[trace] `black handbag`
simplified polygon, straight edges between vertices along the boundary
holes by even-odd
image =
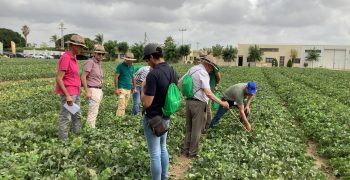
[[[169,122],[167,121],[170,121],[165,119],[161,116],[158,115],[149,120],[149,126],[153,132],[157,137],[159,137],[166,133],[169,129]]]

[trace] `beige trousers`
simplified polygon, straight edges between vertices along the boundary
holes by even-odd
[[[130,96],[131,91],[126,89],[119,89],[121,90],[121,93],[118,97],[117,107],[116,116],[121,117],[119,116],[124,116],[125,114],[125,110],[128,104],[128,103]]]
[[[92,93],[92,95],[91,99],[88,100],[88,112],[87,123],[88,123],[90,127],[95,128],[96,126],[96,121],[100,104],[102,100],[103,96],[103,94],[102,89],[93,88],[89,88],[89,89]]]

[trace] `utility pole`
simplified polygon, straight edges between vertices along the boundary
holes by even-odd
[[[147,32],[145,32],[144,37],[144,44],[145,44],[149,41],[147,36]]]
[[[59,25],[60,25],[59,29],[61,30],[61,46],[64,51],[64,41],[63,30],[68,28],[64,28],[64,23],[62,19],[60,23]]]
[[[197,48],[196,48],[198,51],[198,47],[200,43],[198,42],[196,42],[197,47],[196,45]]]
[[[183,45],[183,32],[188,30],[184,28],[178,30],[182,32],[182,47]]]

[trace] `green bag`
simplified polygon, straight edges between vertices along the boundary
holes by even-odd
[[[220,105],[215,101],[212,101],[212,108],[214,109],[218,109]],[[217,91],[214,93],[217,98],[221,99],[221,94]]]
[[[178,110],[181,105],[182,100],[179,89],[175,83],[171,83],[168,88],[164,105],[162,109],[163,115],[165,116],[169,116],[176,112]]]
[[[198,71],[200,70],[197,70],[192,73],[191,74],[187,73],[182,80],[182,92],[183,96],[187,97],[188,98],[192,98],[194,96],[193,87],[193,83],[192,74],[193,74]]]

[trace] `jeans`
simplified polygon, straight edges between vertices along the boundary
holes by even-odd
[[[137,92],[135,93],[133,93],[133,115],[137,115],[138,111],[139,111],[139,107],[141,94],[141,86],[136,86],[136,88]]]
[[[167,150],[166,143],[167,133],[159,137],[155,136],[152,131],[148,125],[149,118],[144,115],[142,119],[143,123],[144,134],[146,139],[151,160],[150,159],[151,165],[151,171],[152,179],[155,180],[168,179],[168,173],[169,155]]]
[[[78,134],[80,131],[81,125],[80,118],[81,120],[81,116],[80,109],[76,114],[72,115],[64,106],[64,105],[66,102],[66,97],[63,95],[61,95],[61,108],[59,116],[59,138],[62,139],[66,139],[68,138],[68,134],[69,122],[71,118],[72,122],[73,133]],[[73,103],[78,104],[76,105],[80,106],[80,95],[72,95]]]

